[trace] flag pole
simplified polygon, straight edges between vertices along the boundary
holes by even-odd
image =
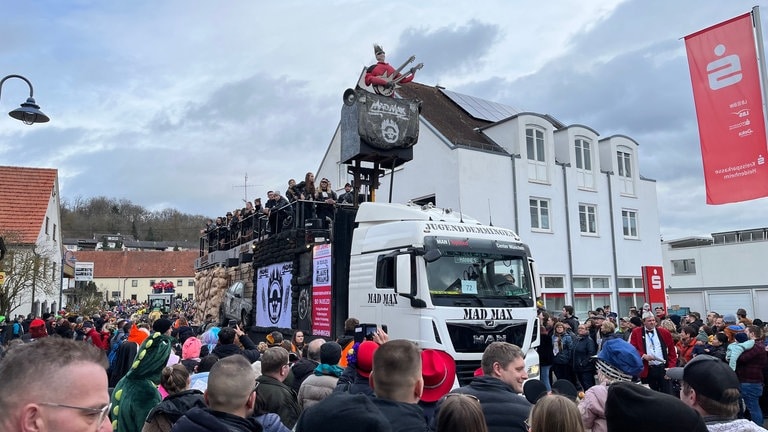
[[[759,10],[759,6],[754,6],[752,9],[752,14],[756,36],[757,52],[759,60],[758,64],[760,73],[760,79],[763,97],[762,103],[763,109],[764,124],[768,124],[766,116],[768,113],[768,109],[766,109],[766,103],[768,100],[768,88],[766,85],[766,62],[764,52],[764,46],[762,34],[762,28]]]

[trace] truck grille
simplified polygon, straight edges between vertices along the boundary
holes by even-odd
[[[455,362],[456,364],[456,372],[458,380],[460,386],[464,386],[470,383],[474,377],[474,373],[480,366],[480,361],[466,361],[460,360]]]
[[[487,325],[471,323],[447,323],[447,328],[454,348],[457,353],[482,353],[490,343],[498,341],[511,343],[522,348],[524,345],[527,322],[521,322],[519,323],[509,323],[487,326]]]

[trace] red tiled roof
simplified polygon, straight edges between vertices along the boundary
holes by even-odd
[[[154,277],[158,278],[167,277],[193,277],[195,273],[194,262],[199,256],[199,251],[77,251],[73,253],[78,262],[94,262],[94,278],[115,278],[134,277],[149,278]]]
[[[56,169],[0,166],[0,233],[12,233],[21,237],[5,240],[10,243],[35,244],[44,222],[45,216],[58,174]]]

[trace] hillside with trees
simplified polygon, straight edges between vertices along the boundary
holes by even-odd
[[[167,209],[156,211],[151,211],[126,199],[116,199],[101,196],[90,198],[63,199],[61,203],[61,228],[63,238],[75,238],[90,239],[103,234],[119,234],[139,240],[148,241],[188,241],[195,245],[200,235],[200,229],[204,228],[207,216],[184,214],[175,209]]]

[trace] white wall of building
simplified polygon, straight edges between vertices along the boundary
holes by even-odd
[[[565,302],[572,305],[575,294],[603,293],[588,305],[590,309],[610,302],[617,311],[617,277],[640,279],[642,265],[661,265],[660,234],[655,181],[640,178],[638,163],[639,146],[631,139],[620,135],[600,140],[596,131],[581,125],[558,129],[547,117],[532,113],[524,113],[479,131],[509,153],[503,153],[454,145],[422,117],[418,143],[413,147],[414,159],[395,170],[392,202],[404,202],[434,195],[437,206],[459,210],[483,222],[515,230],[530,247],[540,274],[562,277],[564,286],[549,292],[565,294]],[[338,128],[316,177],[338,178],[335,185],[343,185],[349,178],[342,175],[347,170],[339,167],[340,143]],[[592,186],[579,187],[579,177],[584,174],[575,167],[574,141],[578,137],[591,143]],[[544,132],[546,166],[532,167],[526,152],[526,130],[530,126]],[[633,193],[622,193],[624,183],[617,176],[616,148],[631,151]],[[550,230],[532,228],[529,201],[532,197],[550,202]],[[580,233],[579,204],[594,205],[597,211],[597,234]],[[574,290],[571,281],[572,276],[609,278],[609,287]],[[624,238],[621,210],[628,209],[637,214],[638,232],[635,238]],[[390,172],[381,179],[376,201],[386,202],[389,195]],[[537,169],[544,179],[530,180],[528,175]],[[643,291],[638,287],[628,291]]]
[[[768,316],[768,269],[764,258],[768,253],[768,240],[720,244],[710,244],[687,247],[671,247],[676,241],[663,242],[663,259],[667,291],[671,305],[690,306],[692,310],[703,312],[713,310],[721,314],[734,312],[740,307],[746,309],[749,315],[765,320]],[[689,260],[689,272],[675,271],[673,261]],[[695,270],[690,270],[690,261],[694,263]]]

